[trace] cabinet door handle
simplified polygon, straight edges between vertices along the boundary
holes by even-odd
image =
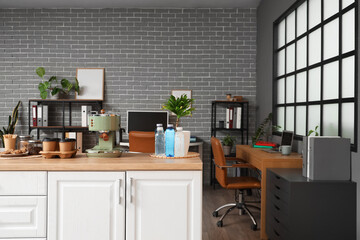
[[[130,203],[132,203],[132,194],[133,182],[133,178],[130,178]]]
[[[122,179],[119,179],[119,204],[121,204],[121,193],[122,185],[121,187],[122,183]]]

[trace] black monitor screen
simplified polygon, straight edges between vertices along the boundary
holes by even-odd
[[[293,138],[294,133],[290,131],[283,131],[282,135],[281,144],[282,145],[288,145],[292,146]]]
[[[161,123],[163,124],[164,130],[166,129],[168,122],[168,112],[164,111],[128,111],[127,116],[127,130],[128,132],[133,131],[155,131],[156,127],[156,124]]]

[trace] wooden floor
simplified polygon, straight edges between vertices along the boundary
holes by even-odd
[[[203,225],[202,223],[203,240],[256,240],[260,239],[260,233],[259,229],[256,231],[251,230],[251,219],[245,214],[240,216],[237,209],[235,209],[227,215],[223,221],[224,226],[220,229],[216,224],[219,218],[217,218],[212,216],[213,211],[217,208],[225,204],[234,202],[234,191],[222,189],[221,187],[217,186],[216,190],[209,186],[204,186],[203,193]],[[250,208],[250,210],[253,214],[256,219],[259,227],[260,224],[260,211],[254,208]],[[224,210],[218,215],[220,217]],[[258,206],[261,204],[257,204]]]

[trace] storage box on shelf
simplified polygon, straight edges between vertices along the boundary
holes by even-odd
[[[39,140],[40,134],[40,130],[54,130],[52,131],[62,132],[64,139],[65,137],[65,132],[70,131],[74,132],[87,130],[87,127],[77,126],[72,126],[72,104],[93,104],[97,106],[98,110],[102,109],[103,102],[98,100],[92,100],[70,99],[33,99],[29,99],[28,106],[28,118],[29,134],[31,134],[32,130],[37,130],[37,137]],[[33,116],[31,115],[32,109],[32,104],[34,104],[38,105],[43,104],[49,106],[56,104],[61,104],[62,110],[62,125],[52,126],[50,122],[47,126],[34,126],[33,121]],[[65,123],[65,110],[67,104],[69,116],[68,123]]]

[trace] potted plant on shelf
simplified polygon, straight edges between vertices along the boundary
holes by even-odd
[[[224,155],[230,155],[233,144],[234,146],[235,141],[236,140],[232,137],[228,135],[222,140]]]
[[[180,118],[186,116],[193,114],[191,113],[196,109],[191,106],[194,101],[194,99],[190,98],[188,98],[186,94],[184,94],[177,98],[175,98],[172,94],[170,97],[167,102],[163,105],[162,109],[165,109],[170,111],[175,114],[177,118],[176,121],[176,127],[178,127],[179,126]]]
[[[2,147],[5,147],[4,135],[8,135],[5,137],[8,137],[7,140],[11,145],[14,145],[13,141],[17,142],[16,141],[16,135],[14,138],[9,135],[14,135],[15,129],[15,127],[18,121],[18,112],[21,102],[22,101],[19,101],[13,110],[12,113],[13,114],[8,117],[8,125],[6,129],[4,126],[2,130],[0,130],[0,135],[2,142]],[[11,140],[11,144],[10,142]]]
[[[60,95],[62,98],[67,95],[73,90],[78,93],[80,92],[79,82],[78,81],[76,77],[75,79],[75,83],[71,83],[69,80],[65,79],[65,78],[60,81],[60,85],[53,86],[54,82],[58,84],[58,81],[56,76],[51,76],[47,82],[44,78],[45,73],[45,69],[42,67],[38,67],[36,70],[37,75],[41,78],[42,78],[42,82],[39,83],[38,88],[40,92],[40,95],[42,99],[46,99],[49,95],[49,93],[56,99],[60,98]]]

